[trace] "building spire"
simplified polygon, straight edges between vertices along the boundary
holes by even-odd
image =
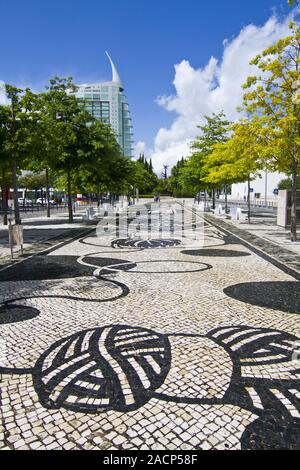
[[[105,51],[107,55],[111,65],[112,71],[112,82],[115,82],[117,84],[121,87],[123,87],[120,77],[114,64],[110,56],[107,51]]]

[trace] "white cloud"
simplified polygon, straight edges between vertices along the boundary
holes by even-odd
[[[5,88],[5,84],[4,82],[0,80],[0,105],[7,104],[8,101],[6,97]]]
[[[249,25],[241,30],[238,36],[231,40],[224,40],[223,44],[224,48],[223,57],[219,63],[213,56],[205,67],[195,70],[188,61],[184,60],[175,66],[175,77],[173,83],[176,91],[175,95],[158,97],[157,103],[169,111],[178,114],[170,127],[159,129],[155,138],[154,149],[151,155],[155,169],[159,172],[164,164],[174,165],[179,158],[189,155],[189,143],[199,132],[197,125],[203,123],[203,116],[224,110],[228,118],[233,121],[238,118],[237,108],[241,103],[243,91],[241,87],[248,76],[256,73],[255,67],[249,65],[250,60],[275,41],[289,34],[288,24],[290,17],[281,22],[273,15],[263,26]]]
[[[144,141],[139,141],[135,144],[134,149],[134,153],[133,151],[134,158],[139,158],[141,153],[145,155],[145,157],[148,157],[150,153],[152,153],[153,152],[149,149]]]

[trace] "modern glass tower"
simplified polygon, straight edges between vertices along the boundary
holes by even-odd
[[[123,150],[124,156],[132,157],[133,131],[132,122],[126,97],[124,93],[124,88],[116,68],[108,53],[106,52],[110,62],[112,70],[112,80],[108,82],[79,85],[75,95],[78,99],[84,101],[86,108],[95,118],[100,120],[105,123],[110,124],[115,133],[117,141]]]

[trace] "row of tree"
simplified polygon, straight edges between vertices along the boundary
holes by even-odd
[[[21,223],[18,199],[18,188],[34,179],[33,185],[40,184],[46,188],[47,212],[50,217],[50,195],[49,188],[55,183],[59,187],[66,190],[68,203],[69,223],[73,223],[73,214],[72,195],[75,191],[81,193],[99,193],[110,192],[117,194],[129,194],[135,186],[146,190],[156,185],[152,165],[143,157],[137,162],[123,156],[121,149],[110,126],[96,120],[87,112],[83,104],[79,103],[72,92],[76,89],[71,78],[54,77],[44,93],[35,94],[30,89],[22,90],[6,84],[6,92],[9,104],[0,106],[0,182],[2,193],[2,207],[5,223],[7,223],[9,189],[13,188],[15,223]],[[24,169],[33,172],[30,177],[22,176],[19,183],[18,179]]]
[[[223,112],[205,117],[206,121],[200,128],[202,133],[191,145],[192,154],[188,159],[180,161],[174,169],[172,175],[177,185],[187,191],[209,190],[214,194],[216,189],[223,188],[226,195],[229,186],[235,183],[248,181],[248,199],[250,205],[250,194],[251,180],[259,176],[263,170],[278,171],[287,174],[292,196],[291,223],[291,240],[296,241],[297,235],[296,191],[298,186],[299,176],[300,142],[300,27],[298,23],[290,22],[290,36],[280,40],[250,62],[260,70],[258,75],[249,77],[244,85],[244,96],[241,108],[241,119],[234,124],[229,122]],[[290,4],[298,3],[290,0]]]

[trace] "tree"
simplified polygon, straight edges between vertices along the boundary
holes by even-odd
[[[297,0],[288,0],[288,4],[292,6],[295,5],[297,5],[299,8],[300,2]]]
[[[71,94],[76,88],[70,77],[66,78],[53,77],[50,82],[47,93],[42,96],[42,108],[40,114],[40,125],[42,132],[44,147],[46,168],[49,168],[56,173],[60,173],[66,176],[67,183],[68,203],[69,223],[73,223],[72,184],[72,177],[79,169],[87,158],[89,147],[89,135],[88,124],[94,121],[92,117],[77,100],[76,97]]]
[[[59,157],[60,148],[57,141],[56,127],[51,120],[53,113],[49,117],[48,100],[47,93],[33,95],[34,108],[32,114],[32,120],[34,121],[35,125],[32,131],[31,136],[33,151],[24,162],[27,169],[33,172],[28,178],[27,182],[32,189],[36,190],[46,187],[46,195],[47,217],[50,217],[50,185],[55,175],[51,171],[50,166],[52,161]],[[40,179],[40,185],[38,185]]]
[[[149,162],[148,161],[145,156],[145,155],[141,153],[140,156],[137,161],[139,163],[144,167],[147,172],[154,175],[153,167],[151,158]]]
[[[150,157],[149,168],[150,173],[154,173],[153,164],[152,165],[152,160]]]
[[[250,223],[251,216],[250,205],[250,188],[251,180],[258,176],[265,164],[266,156],[266,134],[262,133],[259,120],[254,119],[251,121],[243,120],[231,126],[232,134],[228,141],[215,145],[212,153],[208,155],[204,165],[203,170],[206,175],[203,180],[208,183],[218,185],[229,185],[240,182],[248,181],[248,222]],[[226,198],[226,212],[227,210],[227,196]]]
[[[293,183],[291,179],[292,178],[288,178],[281,180],[278,184],[279,191],[280,190],[291,190],[292,188]],[[298,176],[297,181],[297,188],[299,191],[300,187],[300,176]]]
[[[162,195],[169,196],[173,194],[174,189],[172,186],[171,179],[170,177],[168,178],[161,178],[157,179],[157,183],[154,189],[154,193],[157,195]]]
[[[8,155],[12,176],[12,182],[14,203],[15,223],[19,224],[21,223],[18,199],[18,171],[23,165],[25,159],[32,151],[32,133],[35,123],[33,119],[34,102],[33,95],[29,89],[23,90],[7,84],[5,86],[7,96],[10,101],[9,108],[9,114],[6,115],[7,120],[4,126],[6,130],[3,146],[5,155]]]
[[[244,96],[244,108],[250,116],[255,116],[256,120],[260,120],[261,132],[267,132],[269,136],[266,144],[268,153],[268,157],[271,167],[290,176],[292,181],[291,240],[297,241],[296,201],[297,179],[299,172],[300,143],[300,26],[294,22],[290,22],[290,36],[280,40],[250,62],[261,70],[261,75],[249,77],[244,87],[247,91]],[[289,4],[295,4],[291,0]]]
[[[23,175],[18,178],[18,183],[20,188],[24,188],[27,190],[31,190],[35,191],[36,195],[35,197],[37,198],[37,191],[42,189],[46,186],[47,182],[47,180],[45,172],[38,172],[36,173],[30,173]]]
[[[185,163],[185,160],[183,156],[173,167],[171,171],[171,173],[170,182],[173,189],[174,193],[180,193],[181,187],[182,189],[179,178],[183,167],[184,167]]]
[[[85,150],[85,157],[82,161],[72,180],[74,184],[77,188],[83,188],[87,191],[97,193],[99,198],[100,193],[110,191],[117,193],[121,191],[127,183],[128,176],[131,171],[129,168],[129,160],[123,156],[121,148],[117,142],[111,127],[104,123],[96,121],[87,126],[88,138],[87,144]]]
[[[230,124],[223,111],[218,114],[213,113],[212,116],[205,116],[206,123],[202,126],[197,126],[202,132],[191,145],[192,153],[185,165],[183,165],[179,179],[183,187],[191,189],[192,187],[197,192],[201,189],[212,189],[213,197],[213,207],[215,207],[215,184],[211,185],[206,179],[205,162],[208,157],[213,151],[216,144],[225,142],[229,139]]]
[[[11,167],[9,159],[9,155],[7,151],[6,144],[8,137],[9,129],[8,127],[10,119],[10,111],[8,106],[0,106],[0,182],[2,197],[2,201],[3,221],[4,225],[7,225],[7,221],[8,199],[9,189],[12,184],[12,180]]]
[[[132,172],[129,181],[132,186],[139,189],[140,193],[147,194],[154,190],[158,182],[158,178],[154,173],[150,171],[149,167],[143,161],[137,160],[139,161],[131,161],[130,164],[132,168]]]

